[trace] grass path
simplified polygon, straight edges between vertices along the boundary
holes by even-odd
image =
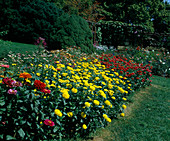
[[[170,79],[156,76],[154,76],[155,78],[153,79],[152,86],[146,88],[139,91],[135,93],[131,100],[131,101],[128,105],[128,107],[125,112],[126,116],[124,118],[120,118],[119,116],[118,120],[113,120],[110,125],[109,125],[104,129],[99,129],[95,134],[91,135],[92,139],[88,139],[85,141],[169,141],[170,139],[170,103]]]

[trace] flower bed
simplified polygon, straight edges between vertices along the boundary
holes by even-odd
[[[139,88],[140,87],[146,86],[150,84],[151,80],[148,78],[152,76],[151,71],[153,67],[151,66],[149,65],[151,64],[144,65],[141,63],[136,63],[132,60],[129,60],[125,57],[119,56],[121,55],[114,56],[111,54],[103,54],[102,57],[99,57],[101,64],[107,65],[106,66],[106,68],[109,69],[113,69],[121,74],[122,76],[127,77],[127,78],[132,84],[132,88],[135,89]]]
[[[150,71],[150,66],[148,65],[144,66],[134,63],[130,60],[128,60],[119,56],[103,55],[100,61],[92,57],[85,57],[77,59],[79,56],[75,56],[68,53],[51,54],[44,52],[38,52],[32,56],[24,54],[10,54],[6,65],[0,65],[0,71],[1,75],[0,82],[1,104],[2,108],[0,110],[1,116],[1,128],[3,129],[1,139],[8,140],[8,139],[27,140],[48,140],[74,137],[78,135],[86,135],[97,128],[106,126],[114,117],[121,116],[125,116],[123,111],[126,107],[127,96],[137,88],[150,84],[149,77],[151,76]]]

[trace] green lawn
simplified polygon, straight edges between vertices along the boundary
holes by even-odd
[[[131,101],[128,105],[128,107],[125,112],[126,116],[124,118],[120,117],[119,117],[117,121],[116,119],[112,120],[111,124],[107,126],[107,127],[103,129],[99,129],[97,132],[90,136],[91,139],[87,139],[85,140],[92,141],[90,140],[97,141],[169,141],[170,139],[170,116],[169,112],[170,104],[170,79],[156,76],[154,76],[152,84],[152,86],[146,88],[139,91],[135,93],[131,100]]]
[[[27,44],[12,42],[0,40],[0,60],[4,58],[5,57],[7,57],[9,51],[11,51],[17,53],[25,53],[27,51],[32,52],[30,51],[35,51],[36,47],[35,45]]]

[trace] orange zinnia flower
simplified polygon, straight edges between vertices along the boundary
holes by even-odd
[[[24,72],[25,73],[21,73],[19,76],[19,78],[23,78],[27,79],[28,78],[32,78],[31,74]]]

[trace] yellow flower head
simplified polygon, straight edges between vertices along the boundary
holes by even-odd
[[[106,121],[111,122],[111,119],[110,118],[106,118]]]
[[[62,114],[60,110],[59,109],[55,109],[54,111],[57,116],[62,117]]]
[[[86,114],[83,112],[82,111],[81,116],[82,118],[86,118]]]
[[[70,96],[68,92],[66,90],[64,93],[63,91],[62,97],[66,99],[69,99]]]
[[[94,86],[90,86],[90,90],[93,91],[95,91],[95,87]]]
[[[100,89],[98,93],[103,97],[106,98],[106,94],[101,90]]]
[[[87,129],[87,127],[84,123],[82,127],[83,129]]]
[[[75,88],[73,88],[71,89],[73,93],[77,93],[79,91]]]
[[[111,105],[110,101],[108,100],[107,99],[104,103],[109,106]]]
[[[122,98],[125,102],[127,99],[123,97],[124,98]]]
[[[126,105],[122,105],[122,108],[125,109],[128,107]]]
[[[88,107],[90,107],[91,104],[89,102],[85,102],[85,106]]]
[[[102,105],[101,109],[104,109],[104,105]]]
[[[109,117],[105,114],[103,114],[103,117],[106,119]]]
[[[120,116],[123,117],[126,115],[123,113],[121,113]]]
[[[93,102],[95,105],[99,105],[101,103],[97,100],[95,100]]]
[[[67,113],[68,117],[72,117],[73,116],[73,112],[69,112]]]
[[[114,100],[117,98],[114,97],[110,97]]]

